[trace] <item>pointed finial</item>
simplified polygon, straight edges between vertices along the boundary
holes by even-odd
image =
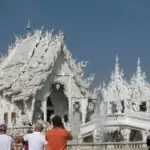
[[[140,58],[138,56],[137,63],[137,76],[141,76],[141,69],[140,62]]]
[[[123,75],[124,77],[123,71],[120,70],[119,63],[118,55],[116,55],[116,59],[115,68],[113,72],[111,74],[111,78],[110,76],[111,81],[116,81],[114,82],[118,81],[117,82],[122,79]]]
[[[30,21],[29,19],[26,27],[26,28],[28,36],[32,36],[33,34],[32,28],[30,22]]]
[[[103,79],[102,86],[103,87],[105,87],[105,81]]]
[[[29,19],[27,25],[26,29],[31,29],[30,21]]]
[[[116,59],[115,68],[115,73],[117,73],[118,74],[120,69],[119,68],[119,62],[118,55],[116,55]]]
[[[118,55],[116,53],[116,64],[120,63],[119,62]]]
[[[60,40],[63,42],[65,39],[64,32],[60,31],[59,34]]]
[[[140,66],[140,58],[138,56],[137,62],[137,66]]]

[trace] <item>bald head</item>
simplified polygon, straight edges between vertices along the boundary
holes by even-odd
[[[35,127],[35,131],[40,132],[43,130],[43,125],[41,123],[37,123]]]

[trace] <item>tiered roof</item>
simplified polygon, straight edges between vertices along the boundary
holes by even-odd
[[[150,85],[146,80],[146,76],[144,71],[143,73],[140,64],[140,60],[138,57],[137,64],[137,69],[135,75],[134,73],[130,81],[128,82],[124,79],[124,75],[122,69],[121,71],[119,67],[118,56],[116,56],[116,60],[115,69],[112,73],[110,79],[109,83],[103,87],[101,91],[103,96],[103,100],[105,101],[109,101],[126,100],[133,100],[144,101],[149,100],[150,94]]]
[[[137,67],[135,75],[134,73],[130,81],[130,86],[132,90],[131,97],[131,99],[135,99],[139,101],[140,101],[143,100],[141,101],[149,100],[150,96],[150,85],[146,80],[146,76],[144,71],[143,73],[140,65],[140,58],[138,58],[137,61]]]
[[[87,65],[87,62],[83,61],[77,63],[75,59],[73,59],[71,53],[67,48],[64,42],[64,35],[61,31],[58,35],[53,35],[53,31],[50,32],[46,31],[42,28],[41,30],[36,30],[31,33],[31,29],[28,33],[24,38],[16,38],[15,44],[9,48],[8,57],[2,57],[1,68],[0,67],[1,72],[0,77],[0,91],[3,96],[7,98],[12,99],[12,101],[21,100],[26,100],[35,96],[37,91],[41,90],[45,83],[48,77],[51,73],[56,61],[59,56],[60,52],[64,52],[64,58],[67,62],[72,72],[75,81],[83,93],[84,92],[89,89],[94,77],[92,74],[88,79],[84,79],[84,69]]]
[[[117,55],[116,58],[115,68],[113,72],[111,74],[110,80],[108,84],[103,87],[102,91],[104,100],[106,101],[110,101],[121,100],[128,99],[129,97],[129,87],[127,82],[124,78],[124,74],[122,69],[120,69],[119,64],[119,60]]]

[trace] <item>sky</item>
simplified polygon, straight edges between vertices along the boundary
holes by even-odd
[[[120,66],[124,71],[125,76],[128,80],[136,70],[136,65],[137,57],[140,57],[143,71],[145,71],[148,79],[150,82],[150,0],[0,0],[0,51],[3,53],[7,53],[8,45],[13,44],[15,39],[15,34],[18,36],[23,36],[26,32],[25,28],[28,20],[30,20],[33,28],[40,28],[44,25],[45,28],[49,30],[54,29],[56,32],[64,30],[67,47],[72,53],[73,57],[80,61],[81,60],[86,60],[89,62],[85,71],[87,76],[95,72],[96,75],[96,83],[104,80],[108,81],[110,75],[114,68],[116,53],[119,56]]]

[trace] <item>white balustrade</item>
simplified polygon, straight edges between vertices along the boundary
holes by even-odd
[[[104,126],[107,131],[107,127],[112,127],[110,126],[116,127],[114,126],[118,127],[123,125],[126,126],[130,126],[130,128],[136,129],[141,131],[145,131],[145,130],[149,129],[150,125],[150,119],[147,117],[143,117],[134,115],[126,114],[115,114],[111,115],[106,115],[108,116],[104,117],[104,121],[102,121],[102,126]],[[80,131],[81,137],[85,137],[89,135],[91,135],[96,127],[96,124],[99,123],[95,120],[88,122],[82,125],[81,126]],[[30,129],[32,128],[28,126],[24,126],[16,127],[15,126],[13,127],[8,129],[8,131],[10,134],[13,133],[13,135],[20,134],[26,134],[28,129]],[[45,127],[43,132],[46,132],[48,128],[46,127]]]
[[[114,143],[115,142],[111,143],[110,142],[108,143],[102,143],[98,144],[90,143],[74,144],[68,144],[68,146],[67,150],[105,150],[109,149],[107,150],[111,149],[109,150],[113,149],[116,150],[114,149],[121,150],[147,150],[147,148],[146,143],[141,142],[127,143],[122,142]]]
[[[129,126],[132,130],[132,128],[140,131],[144,131],[144,132],[149,129],[150,125],[150,118],[146,117],[148,116],[141,117],[140,115],[136,115],[132,114],[133,115],[127,114],[111,114],[113,115],[108,115],[104,117],[99,116],[101,117],[99,118],[104,118],[104,121],[101,122],[101,124],[107,131],[107,127],[111,127],[111,126],[115,127],[124,126]],[[94,121],[90,121],[82,125],[81,126],[80,133],[82,137],[83,137],[87,136],[93,132],[96,127],[96,124],[98,124],[98,121],[96,120],[92,120]]]
[[[124,143],[118,142],[120,143],[102,143],[98,144],[90,143],[84,143],[80,144],[68,143],[67,148],[67,150],[113,150],[111,149],[116,150],[146,150],[148,149],[146,143],[140,142]],[[14,142],[14,150],[18,150],[23,146],[20,144],[15,144]]]
[[[117,126],[124,125],[132,127],[135,129],[146,130],[148,130],[150,126],[150,118],[145,116],[141,116],[136,114],[137,115],[123,114],[114,114],[112,115],[107,115],[105,118],[104,125],[107,126],[115,125]],[[138,124],[136,123],[137,121],[138,123]]]

